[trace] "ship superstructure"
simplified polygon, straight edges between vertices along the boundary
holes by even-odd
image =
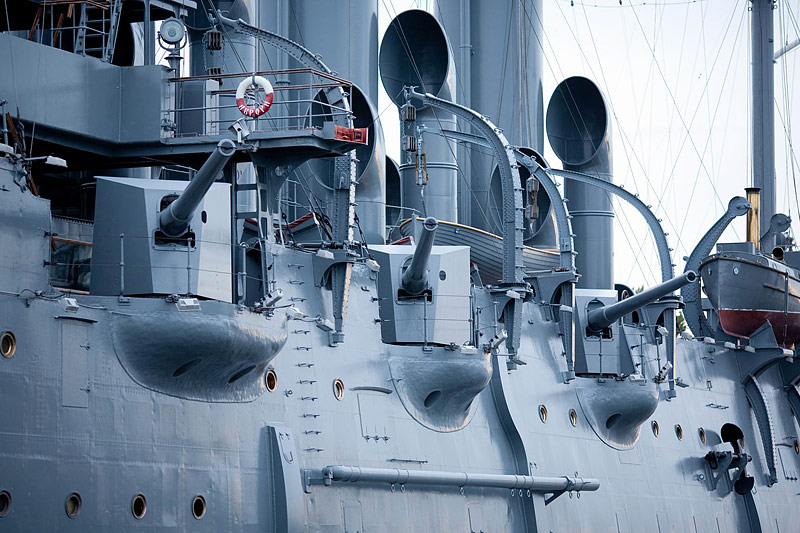
[[[6,23],[0,36],[0,101],[4,101],[0,177],[0,528],[18,531],[135,529],[225,531],[789,531],[797,522],[800,396],[790,336],[744,341],[699,330],[717,320],[698,295],[701,276],[711,297],[708,254],[727,223],[751,210],[752,203],[738,198],[679,273],[659,220],[642,200],[613,183],[611,122],[604,94],[586,77],[570,77],[557,86],[545,109],[541,86],[541,1],[439,0],[434,14],[415,9],[397,14],[378,43],[377,2],[200,0],[5,1]],[[614,278],[611,196],[634,206],[657,243],[660,276],[639,294]],[[401,161],[388,159],[376,102],[379,78],[396,108],[401,124]],[[696,312],[695,340],[676,334],[676,313],[685,306],[678,289]],[[498,27],[509,33],[511,70],[498,63]],[[542,156],[545,135],[564,168],[553,168]],[[500,100],[514,102],[496,114],[490,107]],[[156,64],[156,48],[164,51],[167,65]]]

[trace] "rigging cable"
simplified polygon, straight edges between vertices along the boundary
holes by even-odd
[[[419,80],[422,84],[422,88],[424,92],[428,92],[424,84],[424,80],[413,56],[402,26],[398,21],[398,32],[405,51]],[[469,182],[460,166],[456,165],[458,175],[462,178],[475,202],[485,220],[490,220],[474,193]],[[433,114],[439,125],[440,130],[444,131],[444,128],[435,109],[433,109]],[[451,142],[447,141],[446,144],[454,159],[457,161],[457,157],[453,149]],[[385,0],[381,0],[387,12],[391,16],[391,12],[386,4]],[[389,0],[395,13],[393,18],[396,19],[397,15],[392,0]]]

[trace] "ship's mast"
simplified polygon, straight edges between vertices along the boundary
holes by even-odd
[[[751,0],[752,8],[751,26],[752,44],[752,97],[753,101],[752,134],[752,145],[753,155],[752,162],[753,186],[761,190],[759,219],[762,234],[769,227],[770,220],[776,209],[774,129],[774,78],[773,63],[774,49],[773,26],[773,12],[775,0]],[[772,249],[773,243],[766,252]]]

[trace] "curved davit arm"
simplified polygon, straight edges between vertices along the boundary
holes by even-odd
[[[721,218],[714,223],[697,244],[686,261],[685,272],[692,270],[701,274],[699,269],[701,261],[711,253],[713,247],[729,224],[737,217],[745,215],[752,205],[743,197],[737,196],[730,200],[726,211]],[[685,304],[684,316],[688,326],[695,336],[703,336],[714,337],[714,331],[702,311],[700,283],[691,285],[681,288],[681,295]]]
[[[593,176],[568,170],[548,169],[548,173],[559,175],[563,177],[596,186],[621,198],[633,206],[644,218],[655,240],[658,253],[662,278],[662,283],[672,279],[674,275],[672,260],[669,246],[666,239],[666,234],[661,226],[660,221],[644,202],[636,196],[621,187]]]
[[[524,284],[523,275],[522,246],[524,237],[522,190],[519,186],[519,177],[514,150],[500,130],[487,118],[473,110],[436,97],[428,93],[423,94],[411,88],[406,88],[406,100],[420,102],[422,106],[427,105],[438,108],[455,115],[467,122],[487,140],[498,161],[498,166],[501,178],[503,201],[503,268],[502,283],[507,284]]]

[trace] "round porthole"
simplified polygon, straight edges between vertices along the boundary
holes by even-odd
[[[654,435],[654,436],[658,437],[659,435],[659,427],[658,422],[654,420],[651,424],[652,431]]]
[[[14,354],[16,350],[16,340],[14,334],[10,331],[4,331],[0,336],[0,355],[6,358],[11,358]]]
[[[146,497],[142,494],[138,494],[133,498],[131,507],[132,513],[135,519],[140,520],[145,516],[147,508],[146,505]]]
[[[539,408],[539,414],[540,418],[543,423],[546,423],[548,415],[547,409],[545,405],[540,405]]]
[[[269,392],[274,392],[277,387],[277,375],[274,369],[270,368],[265,375],[265,386]]]
[[[795,438],[793,445],[794,449],[796,454],[800,454],[800,442],[796,439]]]
[[[68,517],[72,519],[77,518],[81,511],[82,503],[81,496],[77,493],[71,493],[67,498],[65,504],[65,511]]]
[[[446,279],[447,275],[445,271],[444,270],[440,270],[439,273],[439,279],[443,281]]]
[[[570,409],[569,413],[569,417],[571,425],[576,428],[578,421],[578,417],[577,413],[574,409]]]
[[[0,491],[0,517],[4,517],[8,515],[11,509],[11,496],[8,491],[2,490],[4,491]]]
[[[698,431],[701,443],[706,444],[706,440],[707,440],[705,429],[701,427]]]
[[[337,378],[333,383],[333,390],[335,398],[340,401],[342,400],[345,393],[345,388],[342,380]]]
[[[678,439],[678,440],[682,440],[683,438],[683,432],[682,428],[680,424],[679,424],[675,426],[675,430],[676,436]]]
[[[205,515],[207,508],[205,499],[202,495],[198,495],[194,497],[192,504],[192,512],[195,519],[201,519]]]

